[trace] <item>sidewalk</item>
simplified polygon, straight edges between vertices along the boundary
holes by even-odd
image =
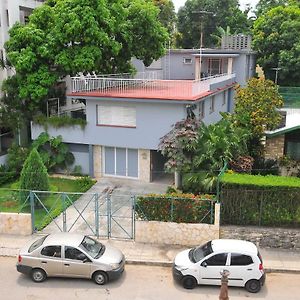
[[[171,266],[174,258],[177,253],[186,248],[178,245],[159,245],[139,243],[129,240],[119,241],[121,240],[101,240],[104,244],[108,244],[117,247],[124,253],[128,264],[141,264],[161,266]],[[265,249],[260,249],[260,252],[263,258],[266,272],[279,272],[300,273],[300,252],[295,252],[287,250]],[[31,236],[5,235],[0,235],[0,256],[6,256],[17,257],[20,248],[28,241],[37,239],[40,235],[36,234]]]

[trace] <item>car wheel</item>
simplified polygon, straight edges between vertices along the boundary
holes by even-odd
[[[259,281],[254,279],[251,279],[253,280],[249,280],[246,284],[245,287],[248,292],[255,293],[259,292],[261,288],[261,285]]]
[[[184,288],[188,289],[192,289],[196,287],[197,283],[196,279],[192,276],[185,276],[184,278],[183,276],[182,283]]]
[[[103,285],[108,282],[108,277],[106,273],[102,271],[98,271],[94,273],[93,278],[94,282],[99,285]]]
[[[31,273],[31,277],[34,282],[43,282],[47,277],[47,276],[44,270],[40,269],[33,269]]]

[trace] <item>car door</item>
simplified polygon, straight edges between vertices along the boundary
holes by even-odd
[[[204,259],[200,262],[199,271],[199,284],[220,285],[221,283],[221,275],[220,273],[225,269],[227,269],[228,254],[226,253],[217,253],[219,254],[214,254]]]
[[[64,276],[69,277],[81,277],[88,278],[90,277],[91,269],[91,260],[80,250],[76,248],[68,246],[65,246],[64,249],[63,270],[63,272]]]
[[[62,271],[61,245],[50,245],[42,248],[40,254],[39,263],[39,267],[45,270],[48,276],[61,276],[63,272]]]
[[[230,265],[228,268],[229,273],[228,280],[229,278],[228,284],[234,286],[244,286],[247,281],[256,277],[255,270],[255,265],[253,260],[251,256],[239,253],[230,253],[229,257]]]

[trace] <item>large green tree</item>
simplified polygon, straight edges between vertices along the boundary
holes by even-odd
[[[145,65],[149,65],[152,61],[159,58],[164,52],[164,44],[168,37],[166,30],[157,19],[160,10],[151,1],[137,0],[48,0],[43,5],[36,9],[30,17],[27,25],[16,24],[10,31],[10,38],[6,45],[7,56],[10,63],[15,69],[16,74],[3,85],[5,96],[2,107],[2,118],[6,117],[8,113],[16,112],[13,119],[15,123],[22,118],[27,119],[40,108],[43,99],[48,98],[51,87],[66,75],[74,75],[79,72],[116,73],[131,71],[130,59],[135,57],[144,61]]]
[[[242,12],[239,8],[238,0],[187,0],[184,6],[178,11],[178,30],[181,34],[182,39],[179,42],[179,46],[186,48],[199,47],[200,43],[200,25],[202,22],[203,34],[203,43],[206,48],[214,45],[214,41],[210,34],[217,33],[217,27],[220,26],[223,28],[230,27],[232,32],[243,33],[249,32],[249,22],[247,18],[247,12]],[[214,14],[209,14],[201,13],[201,11],[206,11]]]
[[[262,16],[261,15],[266,13],[273,8],[280,6],[284,6],[288,4],[289,2],[289,0],[260,0],[256,6],[255,13],[256,17]]]
[[[279,6],[270,10],[261,16],[255,21],[253,31],[253,44],[254,48],[257,52],[258,63],[262,66],[268,79],[275,79],[275,72],[274,68],[280,67],[278,74],[278,83],[281,85],[299,85],[300,83],[300,30],[300,4],[297,5]]]

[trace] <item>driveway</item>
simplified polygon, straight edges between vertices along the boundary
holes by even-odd
[[[134,180],[110,178],[101,178],[89,191],[83,194],[74,204],[67,208],[65,216],[62,214],[42,230],[43,233],[48,233],[59,232],[63,230],[64,225],[67,231],[74,232],[78,232],[91,235],[96,235],[96,224],[99,224],[99,236],[104,237],[109,236],[115,238],[131,238],[134,234],[133,209],[133,197],[139,195],[151,193],[165,193],[169,184],[163,183],[147,183]],[[72,195],[68,194],[70,200]]]

